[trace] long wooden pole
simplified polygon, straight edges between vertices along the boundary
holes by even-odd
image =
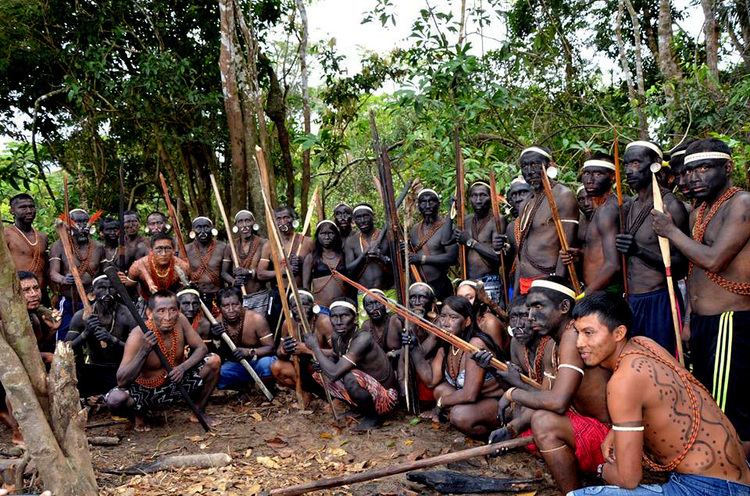
[[[316,204],[318,200],[318,186],[316,186],[313,192],[307,211],[303,225],[302,234],[302,240],[298,246],[295,255],[299,256],[304,243],[304,237],[308,235],[310,231],[312,217]]]
[[[563,228],[558,209],[556,204],[547,172],[547,168],[543,166],[541,176],[544,192],[548,202],[561,247],[562,251],[569,251],[569,244]],[[577,274],[574,263],[570,262],[566,266],[570,280],[577,295],[581,293],[581,286]]]
[[[670,302],[670,306],[676,342],[677,357],[681,365],[684,365],[684,358],[682,346],[681,327],[681,323],[672,274],[671,269],[671,259],[670,244],[668,239],[658,235],[659,248],[665,268],[665,274]],[[658,182],[656,177],[656,173],[661,168],[660,164],[654,164],[651,166],[652,178],[652,185],[654,209],[659,212],[664,212],[663,200]]]
[[[500,232],[501,228],[501,220],[497,193],[496,188],[496,180],[494,171],[490,170],[489,175],[492,213],[495,224],[495,230],[497,234],[505,234]],[[505,255],[504,250],[500,250],[498,253],[500,263],[499,268],[500,275],[503,287],[503,299],[506,311],[509,311],[509,302],[506,270],[505,263]]]
[[[233,234],[231,230],[221,197],[219,189],[215,178],[213,174],[210,174],[210,178],[216,202],[222,217],[227,237],[227,242],[229,246],[233,263],[235,267],[240,267],[240,264],[233,238]],[[244,297],[247,293],[244,283],[241,287],[241,292]]]
[[[456,168],[456,196],[455,201],[457,212],[457,219],[456,223],[457,227],[460,231],[464,231],[465,227],[465,173],[464,162],[461,147],[458,126],[454,130],[454,144]],[[462,279],[465,280],[468,278],[467,255],[467,250],[465,245],[459,243],[459,261],[461,269]]]
[[[269,401],[272,401],[274,397],[251,366],[246,359],[241,359],[240,363]],[[199,298],[201,308],[205,316],[211,325],[215,325],[218,323],[205,303]],[[227,346],[231,352],[235,351],[237,347],[227,333],[223,331],[221,338]]]
[[[414,461],[374,469],[358,473],[323,479],[284,488],[272,489],[269,494],[281,496],[294,496],[320,490],[373,480],[412,471],[461,461],[480,456],[497,455],[503,451],[525,446],[534,442],[533,437],[522,437],[454,452]]]
[[[622,181],[620,167],[619,152],[618,133],[616,128],[614,128],[614,156],[615,174],[617,201],[618,205],[619,225],[619,230],[620,234],[624,234],[625,228],[623,202]],[[629,291],[628,287],[627,260],[625,254],[621,254],[621,272],[623,279],[624,296],[627,298]]]
[[[83,305],[84,313],[84,317],[90,316],[92,309],[76,263],[72,247],[72,241],[68,230],[71,226],[70,211],[68,210],[67,175],[64,175],[64,192],[66,203],[65,212],[66,222],[59,222],[56,227],[67,262],[70,272],[73,277],[75,287]]]
[[[160,172],[159,176],[165,202],[168,212],[169,217],[173,224],[175,233],[180,251],[180,256],[186,260],[187,260],[187,254],[181,227],[176,211],[171,201],[167,185],[164,176]]]
[[[481,350],[472,344],[449,332],[436,326],[436,325],[411,311],[404,306],[400,304],[373,292],[345,276],[338,271],[332,270],[332,274],[336,277],[381,303],[402,317],[407,321],[412,323],[461,350],[472,354]],[[496,369],[503,372],[508,371],[508,365],[494,357],[490,363]],[[521,374],[521,378],[524,383],[537,389],[541,389],[541,385],[527,376]]]

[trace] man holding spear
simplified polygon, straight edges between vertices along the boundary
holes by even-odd
[[[632,329],[634,335],[643,335],[654,340],[671,353],[676,351],[676,341],[663,260],[660,252],[658,238],[648,218],[654,206],[651,165],[662,162],[662,151],[656,144],[646,141],[637,141],[627,144],[623,158],[623,164],[628,184],[636,194],[625,216],[624,233],[616,235],[616,248],[627,257],[628,302],[633,310],[634,318]],[[664,209],[668,212],[681,232],[687,233],[688,216],[683,204],[670,191],[662,190]],[[685,267],[685,257],[674,248],[671,252],[673,273],[676,279],[681,278]]]
[[[201,298],[211,310],[218,291],[223,287],[222,268],[225,263],[231,263],[231,259],[225,259],[224,254],[227,244],[214,238],[219,234],[211,219],[203,216],[194,218],[189,236],[193,241],[186,246],[186,254],[190,267],[190,281],[201,294]]]
[[[708,389],[734,425],[740,438],[745,442],[750,441],[750,397],[745,389],[750,379],[750,366],[747,358],[750,351],[747,329],[750,319],[750,194],[732,185],[731,174],[734,166],[731,156],[731,150],[722,140],[707,139],[694,142],[687,148],[683,164],[683,173],[687,178],[690,194],[699,203],[691,217],[692,237],[687,236],[676,221],[674,214],[652,212],[654,232],[665,237],[690,261],[687,284],[692,314],[689,318],[690,342],[694,367],[692,372]]]

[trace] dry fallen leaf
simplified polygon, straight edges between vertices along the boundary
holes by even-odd
[[[288,444],[284,439],[278,436],[277,436],[270,439],[266,440],[266,443],[269,447],[274,448],[282,448],[287,446]]]
[[[251,449],[253,448],[249,448],[245,451],[244,456],[245,458],[249,458],[251,455],[253,450]]]
[[[256,461],[265,467],[271,469],[280,469],[281,467],[273,458],[265,456],[258,456],[257,458],[256,456]]]
[[[414,442],[414,440],[412,439],[407,439],[404,441],[404,445],[407,446],[411,446]]]
[[[328,453],[336,457],[344,456],[348,454],[344,449],[338,448],[330,448],[329,450],[328,448]]]
[[[263,419],[261,415],[259,413],[255,412],[251,412],[250,415],[253,419],[259,422],[261,422]]]
[[[320,438],[323,439],[332,439],[333,436],[329,433],[327,432],[323,432],[320,434]]]

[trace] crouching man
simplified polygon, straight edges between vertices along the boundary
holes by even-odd
[[[737,432],[701,383],[654,341],[645,337],[628,338],[628,328],[633,319],[631,310],[622,298],[608,293],[595,293],[582,300],[573,311],[579,352],[587,367],[599,366],[614,371],[607,385],[607,405],[613,428],[601,446],[607,460],[598,466],[598,474],[608,486],[592,487],[572,491],[569,495],[636,496],[659,494],[684,496],[699,495],[725,496],[750,494],[750,473]],[[670,473],[668,483],[659,486],[654,484],[641,485],[644,464],[650,470]]]
[[[109,391],[106,397],[107,406],[115,413],[133,412],[135,416],[135,428],[139,431],[148,430],[144,418],[155,410],[162,409],[181,400],[180,385],[195,399],[198,407],[203,410],[217,382],[221,363],[217,355],[207,353],[206,345],[184,316],[180,313],[174,293],[167,291],[158,291],[148,300],[146,330],[136,327],[130,333],[125,344],[123,358],[117,372],[117,387]],[[172,369],[168,374],[154,349],[157,345]],[[185,359],[185,345],[190,348],[189,358]],[[192,417],[190,421],[198,421]]]
[[[346,298],[337,298],[330,306],[330,318],[334,333],[332,338],[333,352],[331,356],[321,350],[318,337],[312,333],[305,336],[305,343],[312,352],[320,367],[322,374],[317,372],[312,375],[321,386],[328,389],[332,396],[346,402],[364,417],[354,430],[368,430],[378,426],[382,416],[392,411],[397,404],[396,378],[390,362],[385,353],[369,332],[358,330],[357,325],[357,309],[353,301]]]

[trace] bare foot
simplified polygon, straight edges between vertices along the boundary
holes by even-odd
[[[149,425],[147,423],[144,417],[136,416],[135,417],[135,421],[134,430],[137,432],[149,432],[151,429]]]

